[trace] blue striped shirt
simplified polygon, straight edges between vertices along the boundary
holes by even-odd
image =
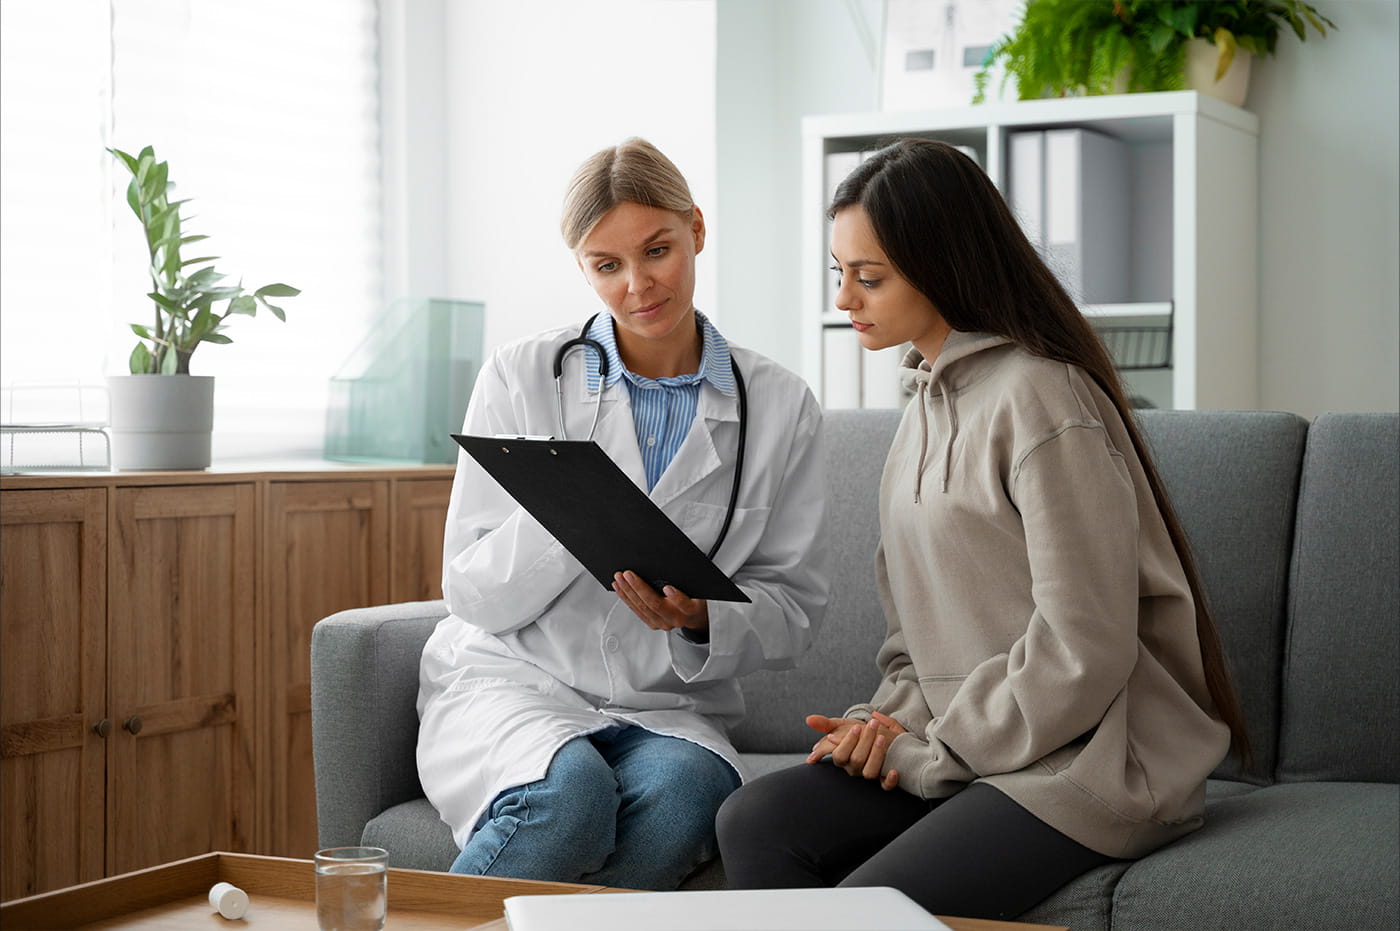
[[[727,342],[703,314],[696,310],[697,324],[702,334],[702,353],[698,372],[659,379],[646,378],[627,370],[618,353],[611,314],[600,313],[587,334],[603,346],[609,361],[608,387],[625,377],[630,398],[638,442],[644,465],[648,491],[652,490],[681,446],[694,420],[702,381],[708,381],[714,388],[731,397],[737,394]],[[588,353],[586,357],[586,375],[589,391],[599,391],[599,367],[596,354]]]

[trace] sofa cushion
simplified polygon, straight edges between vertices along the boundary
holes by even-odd
[[[1131,865],[1113,890],[1112,927],[1116,931],[1171,928],[1273,931],[1277,929],[1394,929],[1400,921],[1396,876],[1400,874],[1400,786],[1365,783],[1314,783],[1270,786],[1207,802],[1206,822],[1203,828]]]
[[[1309,431],[1300,490],[1294,547],[1278,775],[1280,781],[1323,780],[1400,781],[1400,541],[1400,414],[1321,414]]]
[[[437,811],[426,798],[420,797],[391,807],[369,820],[358,843],[383,848],[389,852],[389,866],[398,868],[445,871],[449,868],[460,852],[455,843],[450,829],[441,819]]]
[[[1020,922],[1041,925],[1067,926],[1075,931],[1110,931],[1116,927],[1111,911],[1113,890],[1131,864],[1126,861],[1116,861],[1091,870],[1075,879],[1034,907],[1016,918]]]
[[[1168,493],[1192,547],[1245,716],[1255,760],[1254,771],[1246,775],[1232,755],[1215,772],[1215,776],[1268,783],[1277,761],[1278,711],[1281,687],[1279,675],[1295,500],[1308,425],[1304,419],[1286,412],[1139,411],[1139,420]]]
[[[812,648],[800,659],[797,670],[759,671],[740,680],[749,713],[729,734],[737,749],[745,753],[797,753],[809,751],[815,736],[804,724],[805,716],[812,713],[839,714],[855,702],[867,700],[880,680],[874,658],[885,634],[885,622],[875,585],[874,559],[879,538],[878,494],[884,459],[901,416],[898,410],[833,410],[825,413],[829,520],[828,531],[835,541],[829,606]]]

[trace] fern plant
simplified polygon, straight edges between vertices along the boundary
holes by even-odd
[[[140,339],[128,358],[130,374],[188,374],[190,357],[201,342],[228,344],[231,340],[223,331],[231,315],[255,316],[260,305],[285,322],[285,311],[267,299],[299,295],[299,289],[282,283],[267,284],[247,294],[243,286],[222,284],[226,276],[214,270],[215,255],[182,259],[182,247],[209,238],[203,235],[186,235],[182,227],[181,207],[189,200],[170,200],[168,195],[174,184],[169,179],[168,162],[157,161],[152,147],[146,146],[136,157],[114,148],[107,150],[127,168],[132,177],[127,190],[127,202],[142,224],[150,263],[148,270],[153,289],[147,296],[154,302],[154,324],[131,324],[132,330]],[[227,300],[221,313],[214,304]]]
[[[1275,53],[1279,36],[1284,26],[1288,26],[1300,41],[1306,41],[1308,25],[1325,37],[1328,27],[1336,28],[1335,23],[1303,0],[1212,0],[1206,3],[1193,0],[1138,0],[1136,14],[1155,32],[1168,29],[1184,40],[1202,38],[1214,44],[1218,50],[1215,80],[1219,81],[1228,70],[1238,47],[1262,59]]]
[[[1286,23],[1302,41],[1310,24],[1323,36],[1332,22],[1302,0],[1027,0],[1018,28],[994,43],[975,78],[975,103],[984,102],[993,66],[1003,64],[1002,86],[1014,77],[1020,99],[1081,95],[1178,90],[1184,86],[1185,45],[1190,38],[1204,38],[1220,47],[1217,79],[1228,67],[1238,46],[1263,57],[1274,53],[1280,28]]]

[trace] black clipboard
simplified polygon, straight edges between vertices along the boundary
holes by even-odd
[[[523,507],[543,525],[609,591],[616,571],[631,570],[659,591],[668,583],[693,598],[737,602],[751,601],[617,465],[595,441],[558,441],[550,439],[489,437],[451,434],[452,438]]]

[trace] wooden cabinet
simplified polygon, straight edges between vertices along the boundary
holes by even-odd
[[[266,691],[271,700],[271,755],[268,779],[272,815],[266,854],[307,858],[317,849],[315,796],[311,739],[309,651],[312,628],[318,619],[350,607],[387,603],[389,566],[388,483],[384,481],[273,483],[268,488],[267,581],[268,585]]]
[[[452,473],[448,466],[399,469],[15,476],[0,477],[0,896],[6,900],[214,850],[309,856],[317,845],[310,736],[309,641],[315,621],[338,610],[402,599],[440,597],[441,542]]]
[[[389,602],[393,603],[441,599],[441,562],[446,514],[452,483],[450,479],[416,479],[398,481],[395,486],[395,537],[391,551],[392,565]]]
[[[0,897],[10,899],[104,876],[106,742],[94,727],[108,718],[106,644],[106,489],[6,492],[0,502]]]
[[[257,803],[254,778],[257,695],[255,687],[255,486],[243,483],[113,489],[112,531],[108,555],[107,658],[112,736],[108,738],[106,872],[110,875],[217,850],[246,851],[252,849]]]

